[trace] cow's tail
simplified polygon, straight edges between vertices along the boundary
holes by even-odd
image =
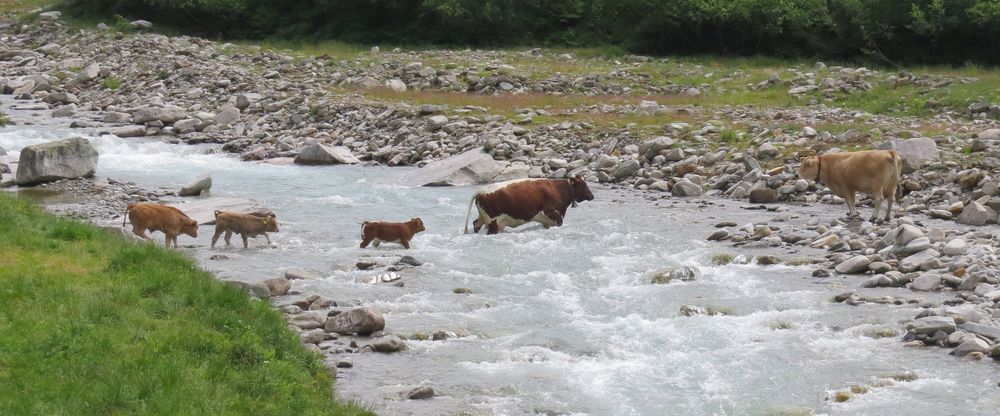
[[[133,208],[134,204],[128,204],[125,211],[123,215],[123,222],[122,226],[124,227],[128,218],[129,211]]]
[[[902,192],[903,186],[901,181],[902,167],[902,161],[897,151],[892,151],[892,160],[897,182],[896,185],[896,190],[895,194],[896,202],[900,204],[902,197]]]
[[[464,232],[465,234],[469,234],[468,225],[471,214],[471,210],[472,206],[474,203],[478,194],[474,194],[470,200],[467,212],[467,216],[465,221]]]

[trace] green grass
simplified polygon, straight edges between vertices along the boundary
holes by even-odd
[[[44,8],[55,3],[55,0],[4,0],[0,2],[0,13],[22,13],[41,8]]]
[[[132,244],[114,232],[43,213],[30,202],[0,192],[0,348],[0,414],[100,415],[187,414],[343,415],[368,414],[357,406],[342,404],[333,398],[331,381],[318,355],[305,350],[277,312],[267,302],[253,301],[240,291],[222,284],[181,253],[149,244]]]
[[[8,123],[8,119],[6,114],[2,112],[0,112],[0,127],[6,127],[6,126]]]
[[[118,90],[122,84],[122,80],[115,76],[109,76],[103,80],[103,85],[105,89],[112,90]]]

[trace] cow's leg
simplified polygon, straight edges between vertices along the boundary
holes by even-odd
[[[217,227],[211,241],[211,248],[214,248],[219,238],[224,231],[225,230]]]
[[[849,212],[848,213],[848,218],[853,218],[857,216],[855,201],[856,193],[852,191],[845,194],[845,200],[847,204]]]
[[[873,223],[878,221],[878,215],[880,211],[882,204],[884,198],[881,190],[872,195],[873,199],[873,210],[871,215],[869,219]]]
[[[268,245],[272,245],[271,240],[269,238],[268,234],[264,233],[263,235],[264,235]]]
[[[887,187],[884,197],[887,201],[887,205],[886,212],[884,218],[884,222],[889,222],[891,215],[893,207],[893,203],[896,197],[897,187],[898,185],[894,186]]]
[[[231,230],[226,230],[225,233],[224,240],[226,243],[227,247],[231,246],[231,238],[232,234],[233,234]]]
[[[246,233],[241,233],[240,235],[242,239],[243,245],[244,243],[244,248],[248,248],[248,237]]]
[[[171,247],[171,242],[173,239],[173,244],[175,249],[177,247],[176,242],[176,235],[171,235],[173,234],[166,233],[165,241],[165,245],[168,249],[169,248]]]
[[[363,239],[360,245],[360,248],[364,249],[365,248],[371,243],[372,239],[363,237]]]
[[[496,221],[492,221],[488,224],[487,229],[487,234],[496,234],[498,233],[500,228],[497,222]]]
[[[474,233],[478,233],[483,226],[485,222],[480,218],[476,218],[473,222],[473,225]]]
[[[405,249],[409,249],[410,247],[409,242],[410,241],[404,238],[402,238],[400,239],[400,243]]]
[[[563,222],[563,217],[558,211],[554,209],[547,208],[543,210],[544,216],[548,218],[550,224],[543,224],[546,229],[553,225],[557,226],[561,226]]]
[[[134,225],[133,230],[133,234],[134,234],[146,240],[151,240],[150,236],[146,235],[146,230],[145,228],[135,227]]]

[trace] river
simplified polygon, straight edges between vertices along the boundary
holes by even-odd
[[[715,200],[710,206],[679,199],[646,200],[639,193],[592,186],[596,199],[570,209],[563,227],[544,230],[531,224],[497,236],[462,234],[462,228],[473,187],[405,188],[393,184],[410,169],[354,166],[320,167],[284,166],[241,162],[228,155],[204,153],[213,147],[175,145],[155,140],[89,136],[100,153],[98,176],[135,182],[146,187],[176,187],[208,172],[214,177],[213,196],[250,198],[276,211],[281,227],[268,248],[262,237],[243,247],[208,249],[212,227],[202,227],[198,238],[179,237],[184,251],[221,276],[253,280],[279,276],[287,269],[301,269],[319,278],[294,281],[293,290],[326,297],[347,305],[371,305],[386,315],[386,332],[404,335],[451,331],[463,336],[442,341],[408,341],[410,350],[395,354],[347,354],[355,367],[339,371],[337,394],[370,406],[380,415],[760,415],[802,411],[836,415],[988,415],[1000,408],[998,365],[956,359],[935,348],[906,349],[897,337],[875,338],[866,335],[880,328],[900,329],[897,323],[920,312],[918,305],[843,305],[829,302],[834,294],[855,290],[864,277],[816,279],[808,266],[711,265],[709,258],[718,252],[746,253],[725,245],[703,241],[718,221],[769,221],[776,226],[796,226],[812,216],[828,221],[842,210],[831,206],[797,207],[783,213],[743,210],[738,202]],[[426,264],[401,272],[404,287],[363,283],[372,272],[356,271],[352,265],[364,255],[402,255],[403,249],[393,243],[363,250],[358,247],[362,220],[402,221],[419,215],[428,229],[416,236],[408,253]],[[72,132],[49,126],[0,128],[0,145],[15,155],[25,145],[68,137]],[[915,371],[917,380],[876,388],[845,403],[829,401],[830,392],[903,371]],[[652,272],[679,266],[694,266],[700,271],[694,281],[651,285]],[[419,401],[399,400],[397,391],[420,384],[432,385],[438,397]],[[730,315],[684,317],[677,312],[685,304],[726,310]],[[880,289],[865,293],[945,300],[945,295],[915,294],[905,289]],[[760,250],[790,258],[821,258],[821,251]],[[223,262],[208,259],[221,252],[232,258]],[[457,287],[470,288],[470,294],[453,294]]]

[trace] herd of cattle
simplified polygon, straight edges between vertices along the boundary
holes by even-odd
[[[477,233],[486,225],[488,234],[495,234],[507,227],[515,227],[531,222],[538,222],[546,229],[552,226],[561,226],[569,207],[581,202],[593,200],[594,197],[582,175],[565,179],[520,179],[488,185],[478,190],[470,201],[465,224],[466,234],[473,203],[477,207],[478,216],[473,222],[473,232]],[[797,172],[800,177],[824,184],[835,194],[843,198],[847,204],[850,218],[856,216],[855,199],[856,191],[866,193],[874,200],[874,209],[870,219],[876,222],[883,200],[888,202],[884,217],[885,222],[890,219],[893,203],[900,198],[901,159],[894,150],[873,150],[867,151],[834,153],[806,157]],[[177,236],[181,234],[197,237],[198,223],[175,207],[149,203],[128,204],[125,216],[132,222],[134,234],[144,239],[151,240],[146,231],[160,231],[166,235],[166,247],[177,246]],[[225,242],[229,247],[232,234],[240,234],[246,249],[249,238],[263,235],[271,245],[267,232],[279,232],[275,214],[268,212],[243,213],[215,211],[215,232],[210,245],[214,248],[219,236],[225,233]],[[410,241],[416,233],[426,230],[420,217],[406,222],[365,221],[362,225],[362,241],[359,247],[366,248],[372,241],[377,248],[381,242],[396,242],[408,249]]]

